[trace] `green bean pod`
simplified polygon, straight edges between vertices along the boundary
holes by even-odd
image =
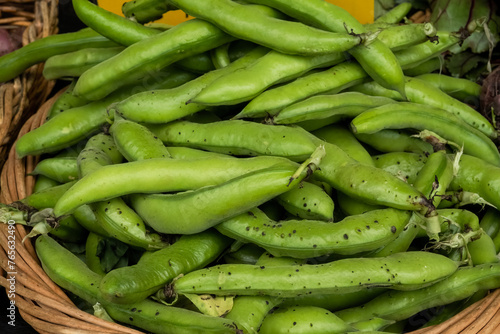
[[[168,2],[164,1],[152,0],[137,0],[135,1],[126,1],[122,6],[122,11],[125,17],[135,20],[140,23],[146,23],[160,19],[164,14],[170,10],[178,9]]]
[[[18,76],[25,70],[31,66],[45,61],[49,58],[56,55],[70,52],[86,48],[105,48],[118,46],[117,44],[89,28],[85,28],[80,31],[53,35],[39,39],[12,52],[0,57],[0,82],[6,82]]]
[[[495,237],[500,231],[500,213],[497,209],[493,208],[487,208],[486,211],[480,221],[480,226],[484,231],[487,234],[491,237]]]
[[[444,66],[444,60],[442,55],[436,55],[418,64],[404,70],[404,75],[411,77],[416,77],[420,75],[428,74],[437,71],[442,71]]]
[[[334,144],[325,143],[325,148],[326,154],[320,165],[320,169],[315,172],[315,179],[326,183],[330,185],[335,189],[353,198],[362,200],[368,204],[380,205],[405,210],[427,211],[427,209],[432,209],[432,206],[422,193],[409,184],[388,172],[372,166],[360,163],[350,157],[340,148]]]
[[[72,4],[76,15],[85,25],[100,33],[102,35],[119,44],[127,46],[132,44],[145,38],[154,36],[160,31],[145,26],[132,20],[125,19],[119,15],[100,7],[96,4],[85,0],[72,0]]]
[[[37,254],[42,264],[43,269],[54,282],[63,288],[92,304],[100,302],[112,319],[118,322],[129,324],[147,331],[162,334],[169,334],[216,333],[220,334],[233,333],[239,333],[234,323],[223,318],[207,316],[202,314],[184,309],[164,305],[150,300],[124,305],[106,302],[100,295],[99,286],[102,276],[89,269],[78,257],[49,237],[42,236],[36,239],[35,245]]]
[[[183,236],[169,246],[154,252],[145,257],[141,258],[137,264],[131,266],[114,269],[105,275],[100,284],[100,291],[104,299],[110,302],[121,304],[127,304],[137,302],[145,299],[159,290],[178,275],[202,268],[215,260],[230,245],[230,240],[212,229],[198,234]]]
[[[77,159],[73,157],[52,157],[43,159],[37,164],[31,173],[33,175],[43,175],[57,181],[57,182],[64,183],[76,180],[78,177]]]
[[[259,330],[259,333],[268,334],[295,333],[313,333],[318,334],[325,333],[336,334],[345,333],[351,330],[356,330],[355,328],[347,324],[333,313],[323,308],[312,306],[297,306],[288,308],[279,308],[270,313],[265,317]]]
[[[274,85],[292,80],[315,68],[327,67],[335,65],[346,59],[342,53],[331,53],[323,55],[313,56],[291,55],[272,50],[264,56],[255,61],[246,67],[220,77],[202,90],[189,101],[191,102],[206,105],[229,105],[236,104],[250,100],[257,96],[268,88]]]
[[[289,213],[293,216],[305,219],[328,221],[332,222],[334,218],[334,202],[332,198],[322,187],[310,182],[303,182],[300,186],[290,190],[276,197],[276,202],[284,208]]]
[[[494,289],[500,287],[500,264],[496,263],[494,264],[486,264],[475,266],[460,267],[457,271],[443,280],[432,285],[415,291],[389,291],[360,306],[343,310],[336,312],[337,316],[349,323],[365,320],[374,317],[379,317],[396,321],[408,318],[425,309],[448,304],[468,297],[472,295],[480,289]]]
[[[395,6],[385,13],[377,18],[374,23],[384,23],[393,24],[398,23],[405,18],[406,15],[410,12],[412,8],[412,4],[410,3],[405,2],[399,4]]]
[[[264,0],[252,0],[251,2],[264,4],[276,8],[306,24],[309,24],[325,30],[343,34],[347,30],[359,34],[367,32],[365,27],[354,17],[347,11],[341,7],[325,1],[313,0],[296,1],[292,2],[283,0],[262,1]],[[372,38],[369,43],[364,43],[352,48],[348,51],[371,77],[385,87],[401,92],[404,96],[404,83],[402,70],[395,56],[392,52],[386,45],[376,38]]]
[[[54,152],[62,150],[88,138],[98,132],[103,125],[108,123],[108,119],[113,117],[112,113],[108,114],[107,109],[110,104],[121,100],[133,93],[157,87],[174,87],[183,83],[192,78],[192,74],[186,75],[186,72],[175,68],[168,68],[160,72],[155,73],[152,77],[146,78],[142,81],[137,82],[115,92],[102,100],[92,102],[79,107],[70,109],[58,114],[37,128],[23,135],[16,143],[16,152],[19,158],[28,155],[35,155]]]
[[[133,193],[150,193],[182,191],[196,189],[201,187],[219,184],[237,176],[253,171],[274,166],[280,166],[284,168],[297,168],[295,164],[286,159],[277,157],[259,157],[235,159],[229,158],[222,158],[217,156],[197,159],[183,159],[157,158],[104,166],[83,177],[60,198],[54,209],[56,216],[68,214],[81,205],[106,200]]]
[[[287,220],[276,222],[270,219],[259,209],[255,209],[224,221],[216,226],[217,230],[226,235],[240,241],[253,243],[265,249],[274,256],[290,256],[296,258],[311,258],[331,254],[351,255],[367,251],[372,251],[394,240],[408,222],[410,216],[409,212],[393,209],[374,210],[363,214],[347,217],[340,221],[335,223],[313,220]]]
[[[88,70],[79,77],[73,92],[76,95],[92,100],[99,100],[120,88],[124,86],[124,77],[128,80],[139,80],[148,74],[156,72],[179,60],[195,54],[203,52],[233,40],[235,38],[226,34],[211,24],[200,20],[190,20],[180,24],[173,28],[146,39],[140,41],[129,46],[116,56],[104,61]]]
[[[246,118],[250,117],[254,118],[270,116],[274,116],[282,109],[294,103],[315,95],[331,93],[337,93],[348,87],[358,84],[364,81],[368,76],[361,66],[354,62],[344,62],[328,69],[306,75],[284,85],[265,91],[250,101],[235,118]]]
[[[253,171],[213,186],[208,186],[191,191],[182,192],[174,194],[133,194],[129,196],[131,205],[147,224],[160,233],[181,234],[191,234],[200,232],[216,225],[225,220],[238,215],[262,204],[297,186],[317,165],[323,152],[319,150],[313,154],[311,166],[307,161],[299,168],[287,166],[271,167]]]
[[[396,51],[395,54],[400,64],[403,71],[413,68],[435,57],[440,55],[444,52],[449,50],[460,42],[461,40],[460,36],[452,32],[438,30],[436,34],[435,38],[425,42],[410,46],[403,50]]]
[[[480,95],[481,89],[481,85],[475,82],[468,79],[455,77],[443,74],[444,73],[426,73],[428,74],[423,74],[416,77],[418,79],[423,80],[427,83],[432,85],[458,100],[469,104],[476,103],[476,105]]]
[[[191,0],[170,0],[170,3],[178,7],[188,14],[201,19],[209,21],[235,37],[256,43],[284,53],[306,55],[322,54],[346,51],[362,42],[362,37],[355,35],[350,35],[344,32],[334,33],[314,28],[295,22],[271,18],[250,6],[243,5],[227,0],[218,0],[213,3],[201,3]]]
[[[377,38],[394,52],[405,49],[406,48],[426,41],[430,38],[436,36],[437,31],[433,24],[426,22],[428,23],[416,24],[407,24],[397,25],[380,29],[379,28]]]
[[[444,256],[434,253],[417,251],[394,254],[383,258],[347,258],[323,264],[313,265],[285,266],[265,266],[237,264],[224,264],[193,271],[175,280],[169,287],[173,294],[193,293],[198,294],[208,293],[218,295],[256,295],[263,294],[273,296],[292,297],[305,294],[320,294],[353,292],[376,286],[399,290],[420,290],[424,287],[435,284],[456,272],[458,264]]]
[[[271,122],[275,124],[292,124],[310,120],[330,118],[330,122],[335,120],[335,122],[346,119],[351,119],[365,111],[372,108],[383,105],[397,102],[391,99],[383,97],[368,96],[360,93],[352,92],[343,92],[333,95],[319,95],[311,97],[288,106],[283,109],[276,115],[271,118]]]
[[[155,125],[147,125],[150,130],[168,146],[185,146],[193,148],[204,149],[214,152],[237,155],[270,155],[284,157],[294,161],[303,161],[309,157],[316,147],[308,135],[296,128],[285,126],[273,126],[249,121],[237,120],[226,120],[207,124],[199,124],[187,121],[180,121]]]
[[[496,263],[500,261],[500,260],[497,254],[496,247],[492,238],[486,233],[482,233],[479,238],[473,240],[467,244],[467,249],[470,255],[471,264],[475,266],[483,264]]]
[[[116,55],[124,49],[124,47],[118,46],[119,47],[101,48],[87,48],[71,52],[53,56],[47,59],[44,64],[43,75],[45,79],[49,80],[79,77],[81,75],[87,70],[95,65]]]
[[[400,130],[384,129],[386,130],[381,130],[374,133],[358,133],[354,135],[358,140],[370,146],[380,152],[388,153],[391,152],[408,152],[422,154],[433,152],[433,148],[431,144],[418,138],[413,137],[408,131]]]
[[[109,130],[120,153],[124,156],[126,160],[131,161],[143,160],[153,158],[166,158],[171,157],[170,153],[161,140],[156,137],[148,128],[141,124],[125,119],[115,113],[114,121]]]
[[[464,153],[473,155],[495,165],[500,165],[500,155],[493,141],[480,131],[465,122],[460,118],[442,109],[435,107],[428,106],[424,108],[419,104],[408,102],[398,102],[400,103],[389,104],[366,111],[352,120],[351,125],[354,133],[373,133],[385,129],[406,129],[429,130],[450,141],[464,147]],[[394,113],[398,113],[399,117],[394,117]]]
[[[178,119],[205,109],[205,106],[194,103],[185,103],[197,94],[205,87],[218,78],[226,74],[237,70],[243,68],[257,59],[263,56],[270,51],[266,48],[258,47],[250,51],[244,56],[221,69],[211,71],[178,87],[172,89],[147,91],[142,93],[135,94],[114,105],[113,109],[125,118],[138,122],[155,123],[164,123]],[[166,99],[170,103],[163,103]]]

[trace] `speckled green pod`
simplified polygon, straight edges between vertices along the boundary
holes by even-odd
[[[214,266],[191,272],[173,282],[170,287],[171,293],[176,294],[190,293],[201,294],[232,295],[266,295],[288,297],[310,294],[344,293],[362,290],[371,287],[385,287],[398,290],[416,290],[440,281],[457,271],[458,264],[442,255],[434,253],[418,251],[393,254],[387,257],[377,258],[348,258],[317,265],[281,266],[268,267],[255,265],[231,264]]]
[[[348,255],[376,249],[395,239],[407,223],[410,217],[410,212],[393,209],[387,209],[375,210],[361,215],[349,216],[336,223],[330,223],[314,220],[286,220],[278,222],[272,221],[261,210],[255,209],[225,221],[215,227],[221,232],[237,240],[254,243],[262,247],[275,256],[289,256],[297,258],[311,258],[334,253]]]

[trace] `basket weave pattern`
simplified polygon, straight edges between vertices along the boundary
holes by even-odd
[[[34,114],[49,95],[56,81],[49,81],[45,80],[42,73],[44,64],[39,64],[31,67],[18,77],[6,83],[0,84],[0,168],[5,162],[7,153],[20,128],[30,115]],[[58,0],[0,0],[0,28],[7,29],[17,29],[24,26],[22,37],[22,46],[26,45],[38,39],[58,33]]]

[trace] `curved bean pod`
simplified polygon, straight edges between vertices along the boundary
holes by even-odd
[[[292,297],[304,294],[345,293],[362,290],[374,286],[400,290],[415,290],[420,291],[423,287],[435,284],[454,273],[457,269],[457,264],[443,255],[428,252],[414,251],[394,254],[383,258],[348,258],[317,265],[281,266],[265,266],[237,264],[224,264],[193,271],[179,278],[170,284],[171,291],[175,294],[192,293],[201,294],[207,293],[219,295],[254,295],[263,294],[273,296]]]
[[[285,126],[273,126],[249,121],[237,120],[226,120],[205,124],[200,124],[187,121],[178,121],[165,124],[158,124],[146,125],[150,130],[168,146],[184,146],[212,151],[220,153],[239,155],[270,155],[284,157],[294,161],[305,161],[317,147],[306,133],[296,128]]]
[[[315,68],[328,67],[342,62],[345,58],[342,53],[331,53],[323,55],[313,56],[291,55],[272,50],[264,56],[255,61],[246,67],[220,77],[198,93],[189,102],[205,105],[229,105],[241,103],[252,99],[273,85],[292,80]]]
[[[80,76],[74,89],[73,94],[92,100],[100,100],[125,85],[123,78],[129,80],[139,80],[150,73],[154,73],[183,58],[206,51],[218,46],[234,40],[234,37],[227,35],[218,28],[207,22],[199,20],[190,20],[180,24],[173,28],[146,39],[140,41],[129,46],[118,55],[100,63],[88,70]]]
[[[423,74],[416,77],[418,79],[423,80],[453,97],[463,102],[470,104],[477,104],[480,95],[481,89],[481,85],[475,82],[468,79],[462,78],[458,78],[440,73],[426,73],[428,74]]]
[[[351,125],[354,133],[373,133],[385,129],[404,129],[410,128],[420,130],[429,130],[434,132],[446,139],[464,147],[464,153],[473,155],[495,165],[500,165],[500,155],[496,146],[486,135],[454,115],[442,109],[434,107],[428,106],[424,108],[419,104],[408,102],[398,102],[400,103],[389,104],[369,110],[358,116],[352,120]],[[393,117],[396,112],[399,117]]]
[[[305,55],[322,54],[346,51],[362,42],[362,37],[348,34],[343,29],[341,33],[334,33],[314,28],[295,22],[275,19],[263,14],[252,7],[243,5],[227,0],[218,0],[212,3],[202,3],[192,0],[169,0],[169,2],[192,16],[211,22],[235,37],[250,41],[284,53]],[[237,21],[237,26],[233,23]]]
[[[43,175],[57,181],[57,182],[64,183],[76,180],[78,177],[77,159],[74,157],[52,157],[50,158],[42,159],[35,167],[31,174],[34,175]]]
[[[222,233],[237,240],[256,244],[275,256],[290,256],[296,258],[311,258],[334,253],[345,255],[357,254],[366,251],[372,251],[394,240],[408,222],[410,216],[409,212],[393,209],[374,210],[364,214],[346,217],[341,221],[334,223],[330,223],[314,220],[288,220],[276,222],[270,219],[261,211],[256,208],[249,212],[236,216],[217,225],[216,229]]]
[[[114,120],[109,130],[120,153],[129,161],[134,161],[155,158],[166,158],[171,157],[170,153],[161,140],[156,137],[148,128],[143,125],[123,118],[117,114],[115,114]]]
[[[418,174],[425,164],[427,160],[427,156],[419,153],[405,152],[391,152],[373,156],[373,160],[376,167],[387,171],[396,176],[406,180],[410,184],[414,184]]]
[[[112,319],[116,321],[132,325],[154,333],[165,334],[219,333],[217,334],[240,333],[233,322],[223,318],[207,316],[202,314],[184,309],[164,305],[150,300],[146,300],[128,305],[121,305],[107,302],[100,297],[99,286],[102,276],[90,270],[83,261],[59,244],[53,238],[42,236],[36,239],[35,245],[37,254],[42,264],[43,269],[54,282],[63,288],[92,304],[100,302]]]
[[[49,80],[78,77],[90,68],[101,62],[110,58],[116,55],[124,49],[124,47],[118,46],[119,47],[101,48],[87,48],[59,55],[52,56],[45,61],[43,71],[43,75],[45,79]]]
[[[83,177],[69,190],[62,196],[53,209],[56,216],[68,214],[81,205],[110,199],[132,193],[143,193],[170,192],[188,190],[221,183],[240,175],[253,171],[273,166],[296,168],[295,164],[286,159],[277,157],[260,157],[236,159],[229,159],[217,157],[210,157],[203,159],[197,159],[185,160],[165,158],[150,159],[104,166]]]
[[[285,107],[272,117],[270,121],[275,124],[292,124],[310,120],[330,118],[330,122],[335,121],[339,121],[345,119],[351,119],[363,112],[369,109],[379,106],[391,103],[395,103],[397,101],[384,97],[368,96],[364,94],[355,92],[343,92],[333,95],[317,95]]]
[[[211,71],[197,78],[193,79],[178,87],[169,89],[149,91],[135,94],[112,106],[114,110],[125,118],[138,122],[155,123],[166,123],[197,112],[205,109],[205,106],[194,103],[185,103],[201,91],[205,87],[215,80],[223,75],[242,68],[269,52],[269,49],[261,47],[256,47],[244,56],[221,69]],[[163,103],[166,99],[170,103]]]
[[[307,161],[298,169],[284,166],[278,167],[271,167],[253,171],[217,185],[204,187],[196,190],[171,194],[152,194],[148,195],[134,194],[129,196],[131,205],[150,227],[161,233],[180,234],[191,234],[200,232],[216,225],[225,220],[238,215],[264,203],[277,196],[297,186],[311,171],[315,169],[321,157],[322,151],[320,150],[312,155],[312,165]]]
[[[468,266],[459,268],[456,272],[443,280],[433,285],[414,291],[389,291],[360,306],[343,310],[336,312],[337,316],[349,323],[370,319],[374,316],[398,321],[408,318],[422,310],[451,303],[460,300],[464,299],[470,296],[480,289],[494,289],[500,287],[500,264],[489,264],[479,265],[475,267]]]
[[[178,275],[202,268],[215,260],[230,244],[231,240],[212,230],[193,235],[184,235],[169,246],[142,257],[137,264],[112,270],[103,277],[99,288],[103,298],[110,302],[121,304],[127,304],[142,301],[159,290]]]
[[[300,186],[290,190],[276,197],[276,202],[284,208],[287,212],[296,217],[299,217],[303,219],[311,219],[315,220],[328,221],[332,222],[334,218],[334,202],[330,195],[321,187],[311,182],[303,182]]]
[[[264,4],[278,9],[288,15],[295,18],[304,23],[332,32],[341,33],[347,30],[358,34],[367,32],[365,27],[345,9],[330,2],[314,0],[314,1],[307,0],[290,2],[285,0],[252,0],[251,2]],[[370,43],[365,43],[354,47],[348,51],[371,77],[385,87],[401,92],[404,96],[404,83],[402,70],[395,56],[389,48],[377,38],[370,40]]]
[[[488,163],[481,159],[467,154],[463,154],[460,159],[459,163],[458,172],[455,176],[450,185],[450,190],[461,190],[471,192],[477,194],[485,200],[495,206],[497,209],[500,208],[500,187],[499,183],[500,172],[500,168],[495,165]]]
[[[412,8],[412,3],[408,3],[404,2],[406,3],[401,3],[392,8],[388,11],[382,15],[378,17],[375,21],[375,23],[386,23],[393,24],[398,23],[409,13]]]
[[[61,34],[51,35],[35,41],[12,52],[0,57],[0,82],[6,82],[16,77],[31,66],[45,61],[52,56],[78,50],[85,48],[105,48],[119,46],[110,40],[89,28],[85,28],[79,31]]]

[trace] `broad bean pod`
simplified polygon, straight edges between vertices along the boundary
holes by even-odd
[[[291,1],[281,0],[264,1],[262,0],[251,0],[251,2],[265,4],[278,9],[288,15],[295,18],[304,23],[332,32],[341,33],[347,30],[359,34],[367,32],[365,27],[354,17],[347,11],[341,7],[325,1],[315,0]],[[371,37],[369,43],[364,43],[354,47],[348,51],[371,77],[385,87],[389,89],[393,89],[400,92],[404,96],[404,83],[402,70],[395,56],[389,48],[377,38]]]
[[[384,23],[393,24],[398,23],[405,18],[406,15],[410,12],[412,8],[412,4],[410,3],[405,2],[399,4],[395,6],[385,13],[380,16],[373,22],[378,23]]]
[[[287,220],[276,222],[270,219],[261,211],[256,208],[250,211],[224,221],[215,227],[220,232],[239,241],[253,243],[265,249],[274,256],[290,256],[296,258],[312,258],[332,254],[352,255],[367,251],[373,251],[394,240],[408,222],[411,213],[395,209],[388,209],[374,210],[364,214],[349,216],[338,222],[332,223],[315,220]]]
[[[481,85],[468,79],[455,77],[441,73],[428,73],[426,74],[422,74],[416,77],[416,78],[424,81],[438,88],[449,95],[463,102],[470,104],[477,104],[481,91]]]
[[[500,165],[500,155],[493,141],[482,132],[466,123],[460,118],[440,108],[428,106],[424,109],[420,104],[408,102],[399,102],[385,105],[366,111],[352,120],[351,126],[354,133],[373,133],[385,129],[407,129],[428,130],[435,133],[449,141],[453,142],[463,147],[464,153],[473,155],[495,165]],[[395,118],[393,113],[396,113],[401,117]]]
[[[372,108],[383,105],[396,102],[395,100],[383,97],[369,96],[361,93],[351,92],[342,92],[332,95],[317,95],[290,105],[284,108],[271,118],[269,121],[275,124],[292,124],[312,120],[329,118],[329,122],[334,123],[346,119],[351,119],[365,111]]]
[[[73,79],[70,83],[65,89],[64,92],[59,95],[56,100],[52,105],[49,111],[47,116],[47,120],[53,117],[59,113],[72,108],[79,107],[90,102],[85,99],[80,98],[73,95],[72,92],[77,81]]]
[[[67,148],[89,137],[98,132],[100,128],[108,122],[108,118],[114,117],[112,113],[108,114],[107,107],[112,103],[119,101],[133,93],[157,87],[175,87],[191,79],[193,74],[188,74],[184,71],[172,67],[166,69],[161,72],[157,72],[154,76],[139,82],[132,83],[101,100],[92,102],[75,108],[69,109],[55,116],[37,128],[23,135],[17,142],[15,147],[17,156],[21,158],[28,155],[35,155],[54,152]]]
[[[217,317],[208,316],[189,310],[165,305],[149,300],[144,300],[140,302],[124,305],[106,302],[100,295],[99,287],[102,276],[90,270],[86,264],[75,255],[51,238],[47,236],[42,236],[36,239],[35,248],[42,265],[43,269],[54,282],[63,288],[92,304],[100,303],[113,320],[135,326],[154,333],[167,334],[217,333],[221,334],[230,333],[241,333],[232,321]]]
[[[115,112],[130,120],[149,123],[164,123],[178,119],[205,109],[207,107],[193,103],[186,104],[186,102],[196,95],[201,90],[215,80],[227,73],[243,68],[255,60],[265,55],[270,50],[263,47],[256,47],[244,56],[228,65],[227,67],[209,72],[197,78],[193,79],[178,87],[169,89],[148,91],[135,94],[112,106]],[[170,103],[163,103],[166,99]]]
[[[305,161],[317,147],[306,133],[296,128],[285,126],[273,126],[250,121],[236,120],[225,120],[206,124],[202,124],[186,121],[178,121],[165,124],[157,124],[145,125],[168,146],[184,146],[233,155],[270,155],[284,157],[294,161]]]
[[[121,304],[128,304],[141,301],[154,294],[178,275],[202,268],[216,260],[230,244],[230,239],[225,237],[213,230],[209,230],[196,234],[182,236],[169,246],[142,257],[135,265],[114,269],[106,274],[101,281],[99,288],[103,298],[110,302]]]
[[[331,53],[323,55],[313,56],[291,55],[272,50],[246,67],[222,76],[214,81],[189,100],[189,103],[195,103],[205,105],[229,105],[241,103],[252,99],[257,96],[268,88],[274,85],[292,80],[315,68],[321,68],[333,66],[345,60],[345,56],[341,53]]]
[[[125,17],[129,19],[135,20],[140,23],[146,23],[160,19],[163,15],[165,13],[171,10],[175,10],[178,9],[167,1],[149,0],[136,0],[134,1],[126,1],[122,6],[122,11]]]
[[[80,31],[53,35],[39,39],[12,52],[0,57],[0,82],[6,82],[18,76],[25,70],[31,66],[45,61],[49,58],[53,56],[86,48],[105,48],[119,46],[110,40],[89,28],[85,28]]]
[[[100,100],[124,85],[124,77],[128,80],[139,80],[150,73],[154,73],[183,58],[206,51],[236,39],[226,34],[218,28],[207,22],[199,20],[189,20],[178,25],[173,28],[133,44],[126,48],[116,56],[100,63],[88,70],[80,76],[74,89],[73,94],[92,100]]]
[[[496,208],[500,208],[500,189],[498,183],[500,170],[498,166],[487,162],[479,158],[467,154],[463,154],[460,159],[458,168],[458,172],[455,176],[450,185],[450,190],[461,190],[471,192],[477,194]]]
[[[119,115],[115,114],[113,122],[109,130],[120,153],[129,161],[134,161],[155,158],[166,158],[171,157],[170,153],[161,140],[158,139],[148,128],[143,125],[123,118]]]
[[[47,59],[44,64],[43,73],[44,78],[48,80],[75,78],[80,76],[87,70],[95,65],[116,55],[124,49],[124,47],[118,46],[117,47],[103,48],[86,48],[72,52],[62,54],[53,56]]]
[[[169,288],[172,294],[181,294],[185,293],[225,295],[256,295],[263,294],[272,296],[291,297],[306,294],[344,293],[358,291],[371,287],[383,287],[399,290],[420,290],[426,286],[433,285],[457,271],[458,264],[444,256],[434,253],[419,251],[413,251],[394,254],[381,258],[348,258],[317,265],[279,266],[265,266],[237,264],[224,264],[193,271],[179,278],[171,283]]]
[[[276,202],[280,205],[290,214],[295,217],[332,222],[334,219],[334,209],[335,205],[331,196],[320,186],[310,182],[304,182],[299,186],[276,197]]]
[[[57,182],[64,183],[76,180],[78,178],[78,174],[77,159],[74,157],[49,157],[41,160],[35,167],[31,173],[31,175],[42,175],[50,178],[57,181]]]
[[[296,168],[295,164],[284,158],[263,156],[250,158],[230,159],[218,157],[211,157],[196,159],[179,159],[161,158],[149,159],[105,166],[83,177],[62,196],[54,208],[54,212],[56,216],[68,214],[81,205],[106,200],[133,193],[148,193],[181,191],[195,189],[206,186],[219,184],[237,176],[253,171],[274,166],[280,166],[284,168]]]
[[[497,263],[493,264],[486,264],[475,266],[460,267],[454,273],[443,280],[432,285],[415,291],[388,291],[368,302],[360,306],[343,310],[336,312],[337,316],[349,323],[370,319],[375,316],[386,319],[399,320],[406,319],[425,309],[448,304],[469,297],[479,290],[484,289],[494,289],[500,287],[500,264]]]
[[[311,155],[311,157],[298,168],[288,166],[271,167],[253,171],[234,178],[218,185],[208,186],[191,191],[182,192],[174,194],[136,194],[128,195],[131,205],[147,224],[160,233],[181,234],[191,234],[200,232],[216,225],[225,220],[243,213],[268,201],[296,187],[308,175],[316,169],[324,153],[321,147]]]
[[[284,53],[304,55],[309,55],[342,52],[350,49],[363,42],[361,36],[353,34],[348,34],[344,31],[337,33],[328,32],[295,22],[271,18],[250,6],[243,5],[227,0],[219,0],[208,3],[202,3],[192,0],[169,0],[169,3],[174,5],[188,14],[200,19],[207,20],[233,36],[259,44]]]
[[[435,36],[437,32],[436,28],[430,23],[417,24],[409,23],[408,24],[404,24],[386,27],[376,30],[380,33],[376,37],[394,52],[405,49],[410,46],[422,43]]]

